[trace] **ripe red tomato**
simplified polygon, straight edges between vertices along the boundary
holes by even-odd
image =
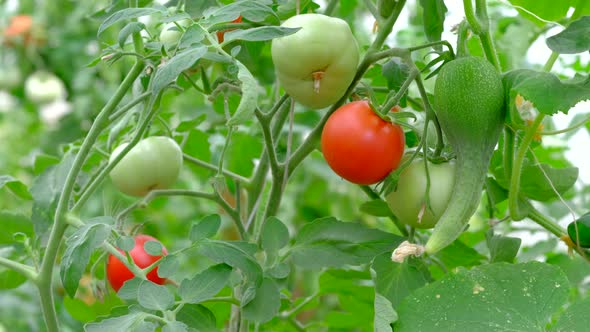
[[[398,167],[404,151],[405,137],[402,128],[398,125],[385,121],[373,112],[367,101],[355,101],[340,107],[330,116],[323,129],[321,140],[322,151],[327,162],[334,172],[350,182],[365,185],[377,183],[382,180],[393,170]]]
[[[134,276],[132,272],[118,259],[114,255],[109,255],[107,266],[107,278],[113,289],[118,292],[125,282],[133,278]],[[129,253],[136,265],[141,268],[146,268],[161,258],[163,256],[153,256],[147,253],[144,248],[144,244],[149,241],[160,242],[153,237],[146,235],[137,235],[135,238],[135,246]],[[157,275],[158,266],[147,274],[147,279],[157,284],[163,285],[166,280],[167,279],[161,278]],[[162,246],[162,252],[164,256],[168,254],[166,248]],[[124,254],[122,250],[119,251]]]
[[[224,41],[224,36],[225,32],[227,32],[232,30],[234,29],[230,29],[230,30],[217,31],[216,34],[217,34],[218,42],[221,43]],[[232,23],[238,23],[242,22],[242,17],[241,15],[236,19],[231,22]]]

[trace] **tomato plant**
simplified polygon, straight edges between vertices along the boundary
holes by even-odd
[[[453,193],[453,187],[455,179],[455,167],[453,162],[437,164],[427,163],[428,175],[423,160],[414,160],[411,164],[404,168],[400,175],[396,188],[385,197],[388,205],[396,217],[404,224],[417,228],[427,229],[433,227],[444,212]]]
[[[141,234],[134,237],[134,247],[129,251],[129,255],[136,266],[142,269],[147,267],[156,262],[163,256],[168,254],[166,248],[162,246],[162,255],[156,256],[148,254],[145,249],[146,242],[151,241],[158,242],[158,240],[151,236]],[[134,278],[134,274],[117,258],[113,254],[109,255],[106,267],[107,278],[112,288],[113,288],[117,293],[127,280]],[[159,267],[156,267],[147,273],[146,278],[154,283],[162,285],[166,282],[166,279],[159,277],[157,273]],[[119,250],[121,254],[125,255],[125,251]]]
[[[168,137],[161,137],[153,136],[142,140],[128,152],[110,172],[110,176],[114,185],[122,192],[128,195],[137,196],[145,196],[150,190],[167,188],[176,182],[182,166],[182,151],[176,142],[172,139]],[[115,158],[127,147],[128,143],[123,143],[116,148],[111,155],[110,162],[114,162]]]
[[[359,184],[373,184],[382,180],[393,170],[398,166],[404,151],[405,140],[403,131],[399,125],[393,124],[382,119],[374,113],[367,101],[357,101],[342,106],[332,114],[326,123],[322,132],[321,142],[322,152],[326,161],[335,172],[348,181]]]
[[[302,28],[294,34],[273,40],[271,49],[273,62],[281,85],[294,99],[305,106],[313,108],[321,108],[331,105],[341,98],[353,79],[359,60],[358,45],[347,23],[340,19],[318,14],[301,14],[293,17],[282,23],[282,27]]]

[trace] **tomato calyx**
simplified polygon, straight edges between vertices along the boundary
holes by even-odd
[[[314,82],[314,92],[319,94],[320,90],[321,81],[324,77],[325,73],[325,71],[321,70],[319,71],[313,72],[312,75]]]

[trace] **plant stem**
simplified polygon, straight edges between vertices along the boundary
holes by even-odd
[[[144,66],[142,61],[137,61],[127,76],[121,84],[111,99],[100,112],[84,140],[69,172],[66,178],[58,203],[55,214],[54,223],[50,233],[48,243],[45,254],[41,263],[38,286],[40,295],[44,318],[49,332],[54,332],[59,331],[59,326],[53,300],[53,271],[57,254],[62,238],[67,226],[64,216],[68,209],[68,207],[76,180],[88,155],[99,136],[109,116],[120,102],[142,71]]]
[[[509,193],[509,204],[510,216],[513,221],[522,220],[526,215],[524,211],[520,211],[519,206],[519,195],[521,175],[524,158],[529,146],[533,139],[536,133],[540,123],[541,123],[545,116],[544,114],[539,114],[528,129],[519,147],[513,164],[511,178]]]
[[[38,279],[38,275],[34,268],[28,265],[24,264],[2,257],[0,257],[0,265],[10,269],[24,276],[28,279],[36,283]]]
[[[147,98],[152,94],[151,90],[150,92],[145,92],[137,97],[127,104],[119,109],[115,112],[109,116],[109,120],[112,122],[131,109]]]
[[[214,171],[218,171],[218,166],[209,163],[201,160],[197,158],[184,154],[183,157],[184,160],[203,168],[209,170]],[[225,169],[223,169],[222,174],[238,182],[241,182],[243,186],[249,187],[249,179]]]
[[[550,56],[546,62],[543,68],[544,71],[549,72],[559,57],[560,54],[555,52],[552,52]]]
[[[168,196],[182,196],[202,198],[211,200],[216,202],[216,197],[214,194],[201,192],[197,191],[187,190],[175,190],[153,190],[148,193],[143,199],[139,200],[124,210],[120,212],[117,216],[117,220],[120,220],[126,217],[129,213],[135,209],[147,206],[151,201],[159,197]]]

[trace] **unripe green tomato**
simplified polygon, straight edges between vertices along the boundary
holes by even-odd
[[[65,98],[66,92],[65,86],[61,79],[49,72],[43,71],[37,71],[28,77],[25,82],[25,94],[28,99],[37,104],[45,104],[53,102],[59,99]]]
[[[178,30],[178,26],[173,22],[165,24],[161,31],[159,38],[163,45],[167,48],[171,47],[177,44],[182,36],[183,35],[183,31]],[[187,27],[191,24],[191,20],[187,19],[183,19],[185,20],[178,21],[177,24],[183,27]]]
[[[15,67],[0,67],[0,90],[10,90],[15,88],[21,83],[22,77],[21,73],[19,69]]]
[[[411,164],[402,171],[400,175],[396,190],[391,192],[386,196],[386,200],[391,210],[402,223],[417,228],[426,229],[433,228],[445,210],[448,203],[453,192],[454,180],[455,164],[451,162],[439,164],[433,164],[428,161],[428,171],[430,179],[429,200],[431,209],[424,207],[426,194],[427,178],[423,160],[414,160]],[[419,221],[419,215],[422,209],[423,211],[422,219]]]
[[[324,108],[334,103],[343,96],[346,90],[354,78],[359,60],[358,46],[347,22],[343,20],[319,14],[303,14],[292,17],[284,22],[281,26],[294,28],[301,27],[299,31],[289,36],[273,39],[271,47],[272,58],[274,63],[278,79],[285,90],[294,100],[309,108]]]
[[[110,172],[110,176],[115,187],[125,194],[133,196],[144,196],[150,191],[156,189],[164,189],[168,188],[175,183],[179,175],[183,160],[183,155],[180,147],[174,140],[168,137],[157,136],[153,136],[142,140],[126,154],[123,158]],[[111,163],[127,145],[127,142],[117,147],[110,156]]]

